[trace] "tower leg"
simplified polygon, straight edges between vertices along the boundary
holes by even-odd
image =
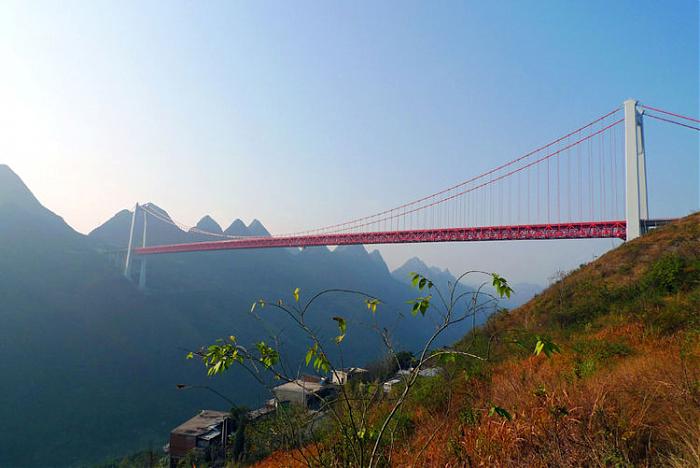
[[[126,256],[124,271],[124,275],[128,278],[130,277],[129,271],[130,267],[134,231],[136,215],[139,207],[138,202],[135,206],[132,216],[129,238]]]
[[[639,194],[640,202],[640,217],[643,222],[649,219],[648,206],[647,180],[645,158],[645,153],[644,134],[642,113],[638,113],[637,124],[637,144],[639,175],[639,186],[640,190]]]
[[[146,286],[146,271],[147,261],[145,256],[141,256],[140,268],[139,283],[139,289],[144,290]],[[143,211],[143,228],[142,243],[142,247],[146,247],[147,222],[147,216],[146,211]]]

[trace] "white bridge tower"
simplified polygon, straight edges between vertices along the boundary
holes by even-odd
[[[626,195],[625,209],[626,217],[626,240],[632,240],[643,234],[645,221],[649,219],[647,185],[642,113],[638,109],[636,100],[629,99],[624,102],[625,153]]]
[[[128,243],[124,269],[124,275],[131,280],[130,269],[133,253],[134,235],[137,213],[141,207],[137,202],[136,204],[132,216]],[[139,289],[145,289],[146,277],[146,259],[142,257],[140,260]],[[145,210],[141,209],[143,216],[143,220],[142,247],[146,247],[147,223],[147,214]]]

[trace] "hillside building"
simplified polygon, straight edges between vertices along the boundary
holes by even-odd
[[[169,449],[170,467],[175,468],[180,460],[193,450],[197,450],[206,458],[214,460],[224,453],[228,436],[235,430],[230,413],[211,410],[203,410],[197,415],[172,430],[170,436]]]

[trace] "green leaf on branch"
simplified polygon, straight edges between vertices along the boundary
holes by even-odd
[[[300,288],[297,287],[293,292],[293,295],[296,302],[300,301],[299,300],[300,294]]]
[[[373,313],[376,313],[377,307],[380,302],[378,299],[368,299],[364,301],[367,306],[368,310],[369,310]]]
[[[330,368],[330,362],[323,352],[319,351],[319,347],[318,342],[315,342],[313,346],[308,349],[305,360],[307,367],[313,358],[313,366],[317,371],[321,370],[326,373]]]
[[[429,290],[434,286],[433,282],[424,276],[415,272],[411,272],[410,275],[411,279],[411,283],[413,287],[417,287],[419,290],[423,290],[427,286]]]
[[[495,289],[497,293],[501,298],[505,297],[510,298],[513,290],[509,285],[506,279],[502,277],[496,273],[492,273],[492,284]]]
[[[314,368],[318,371],[328,372],[330,369],[330,362],[324,353],[318,352],[314,361]]]
[[[498,406],[492,405],[489,410],[489,414],[488,412],[489,417],[491,417],[495,415],[497,415],[509,421],[512,421],[512,417],[511,415],[507,410],[503,408]]]
[[[260,354],[259,361],[268,369],[275,365],[279,360],[279,355],[278,351],[271,347],[267,345],[262,341],[255,344]]]
[[[345,319],[341,317],[337,316],[331,318],[335,321],[338,322],[338,326],[340,333],[337,337],[336,335],[335,340],[336,344],[340,344],[343,340],[345,336],[346,332],[347,326]]]
[[[232,343],[210,345],[202,355],[202,359],[207,369],[207,375],[212,376],[222,373],[232,366],[235,362],[242,363],[244,357],[240,354],[238,346],[235,343],[235,337],[228,337],[233,338]]]
[[[554,353],[560,353],[561,351],[558,345],[553,342],[547,338],[543,338],[538,336],[537,341],[535,345],[533,353],[538,356],[543,352],[550,359]]]
[[[430,306],[430,302],[432,298],[432,295],[427,295],[429,296],[419,297],[414,300],[407,302],[412,305],[412,310],[411,312],[413,316],[416,316],[419,311],[423,317]]]
[[[314,345],[308,349],[305,359],[305,363],[307,367],[308,366],[312,358],[316,355],[318,347],[318,343],[314,343]]]

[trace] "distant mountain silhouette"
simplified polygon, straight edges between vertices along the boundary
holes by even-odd
[[[21,181],[7,166],[0,166],[0,269],[0,391],[6,404],[0,405],[0,438],[3,442],[0,452],[0,466],[33,466],[81,464],[81,458],[96,460],[106,453],[117,453],[127,447],[124,422],[135,422],[163,402],[163,392],[146,379],[161,374],[152,359],[161,354],[145,331],[160,329],[164,334],[179,333],[170,325],[182,320],[166,317],[166,308],[140,294],[95,247],[93,241],[70,228],[61,218],[42,206]],[[105,428],[99,421],[111,420],[111,432],[116,435],[113,441],[97,436]],[[25,442],[36,436],[47,443],[34,444],[29,451]],[[24,425],[23,420],[43,421],[31,428]],[[56,427],[74,427],[72,436]]]
[[[30,210],[34,210],[43,208],[37,199],[19,177],[5,164],[0,164],[0,206],[6,206],[11,205]]]
[[[309,247],[305,247],[300,250],[300,254],[304,256],[315,257],[324,258],[322,257],[330,256],[331,252],[329,248],[325,246],[313,246]]]
[[[425,276],[429,278],[437,285],[444,290],[450,285],[454,284],[456,280],[455,276],[447,269],[441,269],[437,267],[430,267],[417,257],[413,257],[408,260],[401,266],[394,270],[392,274],[396,279],[407,284],[411,284],[411,278],[410,274],[414,272]]]
[[[208,241],[225,240],[221,226],[212,218],[207,214],[198,221],[195,227],[190,229],[187,233],[191,241],[197,242]]]
[[[270,236],[269,232],[259,220],[255,219],[247,227],[248,232],[253,236],[263,237]]]
[[[261,222],[255,218],[248,227],[239,219],[234,220],[224,232],[218,223],[208,215],[203,216],[195,227],[200,230],[215,235],[210,235],[190,229],[186,232],[168,222],[172,220],[166,211],[153,203],[147,203],[143,207],[148,210],[146,245],[156,245],[191,242],[226,240],[227,236],[269,236],[270,234]],[[107,221],[90,232],[88,236],[107,247],[124,248],[128,245],[129,233],[133,212],[125,209],[120,211]],[[143,211],[140,211],[135,221],[134,236],[134,245],[141,246],[143,234]]]
[[[212,218],[208,215],[204,215],[196,225],[196,228],[205,231],[210,232],[216,234],[223,234],[223,231],[220,225]]]
[[[0,220],[0,234],[10,239],[18,240],[26,236],[37,241],[41,239],[49,239],[57,236],[64,241],[68,239],[75,241],[83,237],[68,226],[62,218],[44,207],[40,203],[20,178],[6,165],[0,163]]]
[[[437,285],[444,290],[455,283],[456,277],[447,269],[441,269],[437,267],[431,267],[427,265],[419,258],[413,257],[405,262],[402,266],[394,270],[391,274],[398,280],[410,285],[411,281],[410,273],[415,272],[421,274],[429,278]],[[511,309],[523,304],[543,290],[542,286],[529,283],[510,284],[514,291],[510,299],[505,298],[499,301],[499,306]],[[462,279],[461,283],[464,290],[475,290],[479,286],[476,282],[477,278],[469,275]],[[484,291],[490,293],[494,293],[490,285],[487,284]],[[488,278],[483,277],[478,279],[488,281]]]
[[[244,223],[239,219],[235,219],[231,224],[224,232],[226,235],[233,236],[247,236],[251,235],[250,232]]]
[[[388,272],[389,271],[388,267],[385,262],[379,251],[375,249],[369,254],[372,261],[380,267]]]

